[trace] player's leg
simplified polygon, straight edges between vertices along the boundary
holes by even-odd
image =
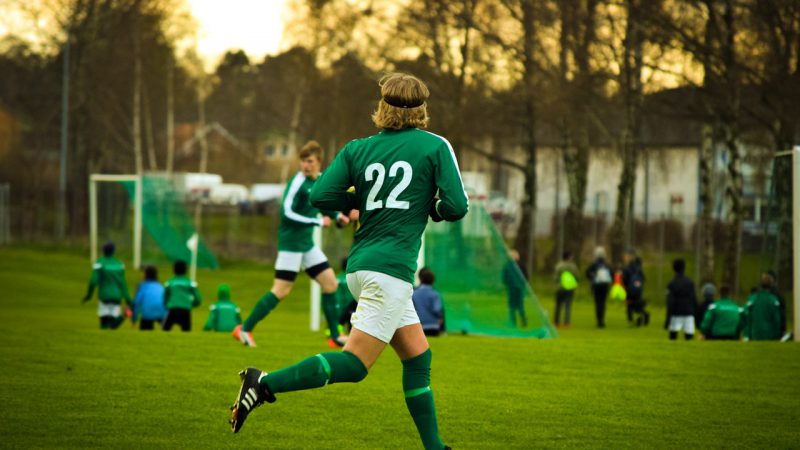
[[[172,309],[168,309],[167,312],[162,328],[165,331],[170,331],[172,327],[175,322],[175,316],[174,311],[176,311]]]
[[[237,326],[232,333],[234,337],[246,345],[251,346],[255,346],[255,342],[251,333],[257,323],[264,319],[292,290],[294,281],[300,268],[303,253],[279,251],[275,266],[275,277],[271,289],[257,301],[253,309],[250,314],[241,326]]]
[[[686,340],[692,340],[695,332],[695,326],[694,317],[690,316],[684,316],[684,336]]]
[[[191,310],[185,309],[181,309],[177,311],[181,312],[179,316],[178,322],[183,332],[187,332],[191,331]]]
[[[330,268],[327,258],[318,246],[314,246],[308,251],[303,253],[302,264],[306,269],[306,273],[319,284],[322,292],[322,308],[328,327],[330,337],[329,342],[332,346],[344,346],[344,339],[339,337],[338,323],[339,313],[336,298],[336,293],[338,286],[338,281],[332,268]]]
[[[403,375],[402,382],[405,399],[408,410],[415,424],[425,449],[440,449],[444,448],[438,429],[438,424],[433,395],[430,386],[431,361],[432,355],[427,340],[420,324],[416,323],[399,328],[392,339],[391,344],[403,364]]]

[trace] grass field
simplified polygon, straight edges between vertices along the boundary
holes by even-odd
[[[229,282],[234,299],[246,313],[271,280],[270,268],[252,263],[226,263],[221,271],[199,271],[203,306],[194,312],[192,333],[139,332],[126,324],[115,332],[98,330],[95,302],[81,306],[90,267],[83,252],[12,247],[0,249],[0,282],[4,288],[0,303],[0,448],[134,447],[149,448],[295,448],[328,449],[421,448],[412,422],[405,409],[400,383],[401,365],[388,351],[359,386],[344,384],[278,396],[278,402],[255,411],[239,435],[232,435],[226,422],[239,384],[237,371],[250,364],[270,371],[305,356],[327,350],[321,333],[308,332],[308,281],[302,276],[293,295],[256,329],[259,348],[244,348],[227,335],[200,332],[217,283]],[[620,304],[609,309],[607,330],[594,329],[590,302],[584,298],[576,302],[572,327],[553,340],[506,339],[472,336],[447,336],[430,341],[433,351],[433,382],[442,436],[455,449],[560,448],[800,448],[800,347],[795,344],[668,341],[662,328],[664,310],[654,310],[655,323],[647,328],[627,328]],[[139,275],[130,271],[128,278],[133,287]],[[542,296],[546,307],[552,311],[550,296]]]

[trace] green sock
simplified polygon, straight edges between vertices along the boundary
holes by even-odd
[[[342,382],[357,382],[363,380],[367,374],[367,370],[359,358],[352,353],[345,351],[341,352],[327,352],[318,354],[305,359],[289,367],[270,373],[261,379],[261,383],[266,384],[270,392],[274,394],[321,387],[330,384]]]
[[[416,357],[403,361],[403,387],[407,407],[413,419],[426,450],[434,449],[441,450],[444,446],[439,435],[437,420],[433,396],[430,387],[430,369],[432,356],[430,348]]]
[[[275,294],[270,291],[261,298],[256,304],[253,310],[242,326],[242,331],[252,331],[256,324],[269,314],[279,302],[279,300]]]
[[[338,320],[339,317],[335,293],[322,293],[322,307],[328,326],[330,337],[335,340],[339,337]]]

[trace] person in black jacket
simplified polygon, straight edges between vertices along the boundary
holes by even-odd
[[[595,259],[593,263],[587,268],[586,275],[590,282],[595,304],[596,319],[598,328],[605,328],[605,319],[606,301],[612,281],[612,270],[605,260],[605,249],[601,246],[596,248],[594,253]]]
[[[695,289],[693,281],[684,275],[685,267],[685,260],[676,258],[673,262],[673,268],[675,275],[667,287],[667,315],[665,327],[669,329],[669,340],[676,340],[679,331],[683,330],[685,339],[689,340],[693,338],[695,328],[694,313],[696,302],[696,298]]]

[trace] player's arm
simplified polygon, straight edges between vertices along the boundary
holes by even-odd
[[[292,180],[287,188],[287,190],[282,207],[283,209],[284,216],[288,219],[298,223],[313,226],[320,226],[323,224],[322,219],[315,217],[311,217],[303,215],[294,210],[293,207],[296,197],[304,181],[304,177],[297,175]]]
[[[431,215],[435,220],[438,218],[448,221],[455,221],[459,220],[465,216],[468,210],[468,197],[464,188],[455,155],[449,142],[443,139],[445,145],[442,145],[436,153],[436,158],[435,181],[439,191],[438,198],[432,206]]]
[[[710,307],[705,313],[700,328],[704,336],[709,336],[713,326],[714,318],[714,308]]]
[[[355,193],[347,191],[354,184],[350,174],[348,156],[348,146],[346,146],[336,157],[330,165],[319,177],[312,188],[310,195],[310,201],[313,206],[321,210],[344,211],[348,211],[357,208]]]
[[[86,294],[82,300],[84,302],[89,301],[91,298],[93,293],[99,282],[100,276],[100,270],[102,269],[102,265],[99,263],[95,263],[93,266],[93,270],[90,279]]]
[[[120,285],[121,291],[126,302],[129,307],[133,307],[133,302],[129,292],[127,282],[124,271],[123,271],[120,278]]]
[[[165,306],[165,308],[168,303],[171,295],[171,291],[169,282],[167,280],[164,285],[163,302]]]

